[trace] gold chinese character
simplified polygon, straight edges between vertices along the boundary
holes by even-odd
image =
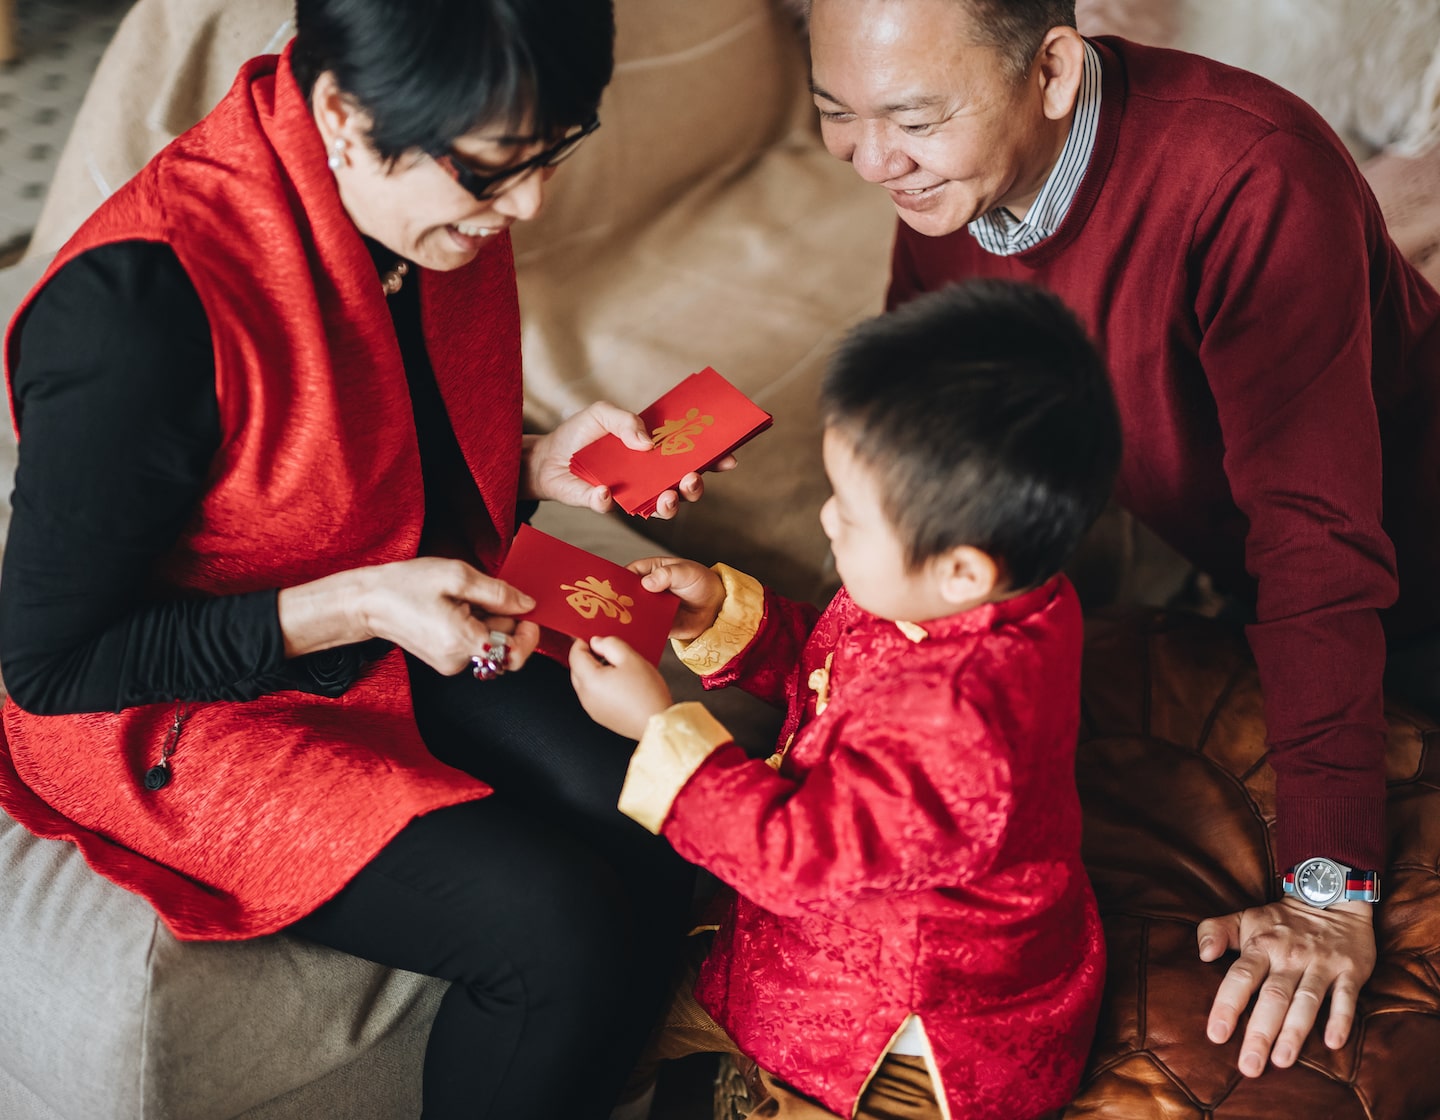
[[[659,447],[662,455],[671,455],[685,453],[694,449],[695,443],[692,437],[699,435],[705,428],[714,424],[714,417],[710,415],[700,415],[698,408],[690,408],[683,418],[666,421],[652,432],[653,444]]]
[[[628,608],[634,605],[633,598],[616,592],[609,581],[590,576],[573,584],[561,585],[561,589],[573,592],[565,601],[585,619],[592,620],[601,613],[624,624],[629,624],[632,618]]]

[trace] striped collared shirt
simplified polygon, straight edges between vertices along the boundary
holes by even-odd
[[[1014,255],[1034,247],[1057,230],[1073,202],[1093,151],[1098,124],[1101,96],[1101,65],[1098,52],[1086,41],[1081,85],[1077,98],[1072,126],[1061,154],[1039,194],[1023,220],[1018,220],[1004,207],[992,210],[968,225],[968,230],[986,251],[996,255]]]

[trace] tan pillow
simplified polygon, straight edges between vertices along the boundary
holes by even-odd
[[[163,146],[206,114],[230,87],[241,64],[251,56],[279,49],[292,33],[293,0],[246,0],[245,4],[213,0],[139,0],[126,16],[102,57],[61,156],[27,252],[29,258],[52,255],[102,201],[138,171]]]
[[[1385,152],[1362,164],[1362,168],[1383,209],[1390,234],[1407,257],[1435,287],[1440,288],[1440,143],[1419,156],[1411,157]]]
[[[717,185],[739,174],[786,132],[799,110],[809,111],[806,59],[793,29],[768,0],[712,0],[679,6],[672,0],[617,0],[616,72],[601,105],[602,128],[552,181],[545,210],[537,221],[515,227],[516,253],[523,258],[563,248],[567,252],[592,248],[632,227],[649,222],[701,180]]]

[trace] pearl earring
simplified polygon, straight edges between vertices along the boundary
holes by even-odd
[[[348,147],[348,141],[342,137],[337,137],[332,143],[332,152],[327,161],[329,168],[333,171],[338,171],[344,164],[345,153]]]

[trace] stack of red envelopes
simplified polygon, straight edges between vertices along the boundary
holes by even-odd
[[[542,627],[539,651],[566,664],[573,638],[590,639],[599,636],[619,636],[652,663],[659,662],[680,600],[669,592],[654,593],[644,588],[638,574],[526,525],[521,527],[497,578],[533,596],[538,606],[524,617]]]
[[[608,486],[616,503],[628,513],[647,518],[653,513],[660,494],[675,488],[686,473],[702,471],[771,425],[772,418],[710,367],[688,377],[639,414],[654,438],[650,451],[635,451],[610,434],[580,449],[569,462],[572,473],[593,485]]]

